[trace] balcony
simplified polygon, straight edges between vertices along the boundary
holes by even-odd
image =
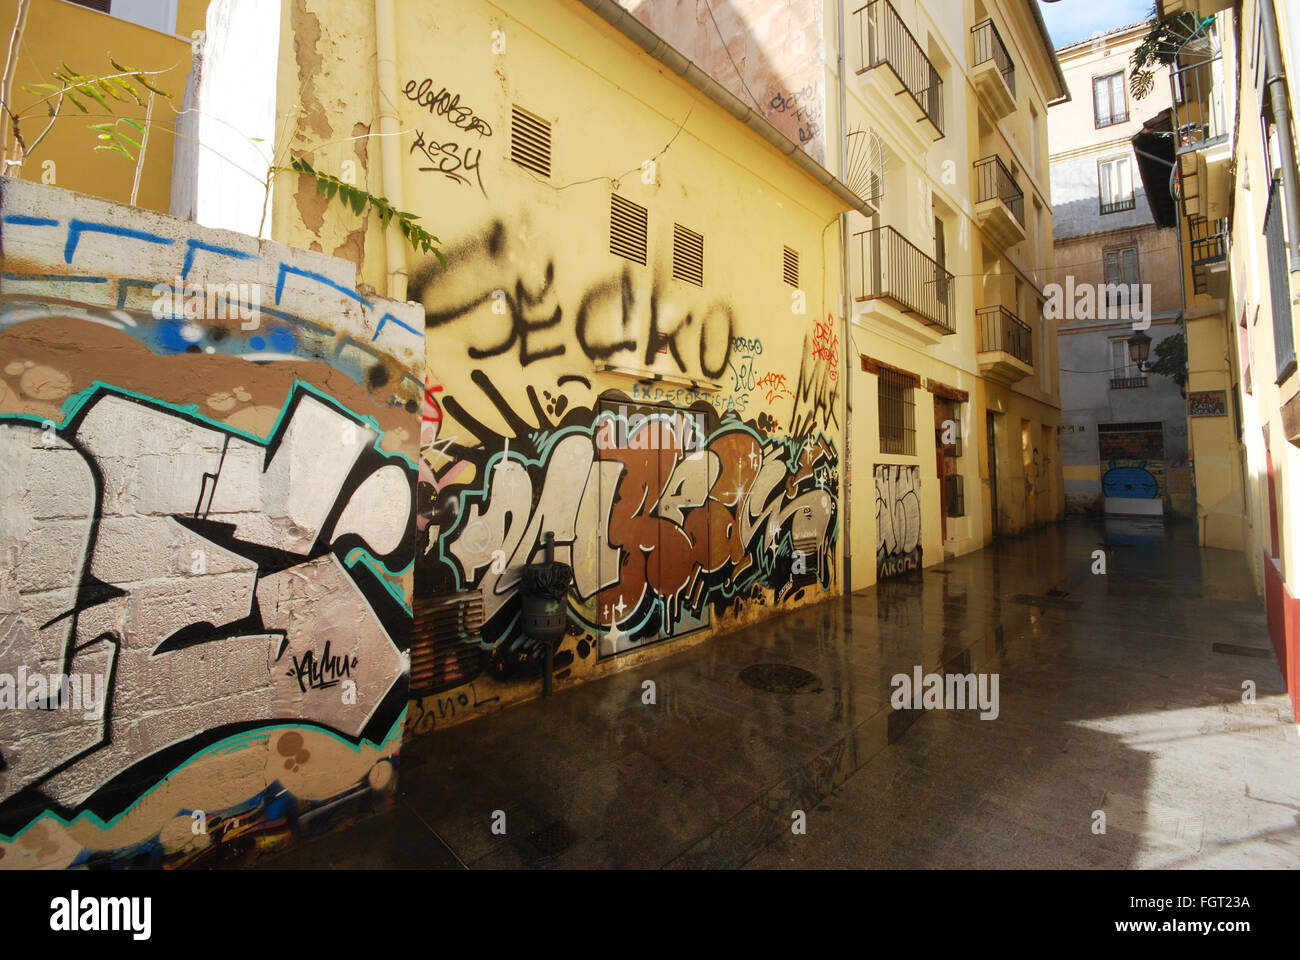
[[[864,313],[926,343],[937,343],[944,336],[954,334],[954,276],[890,227],[884,226],[854,234],[853,290],[855,302],[871,305]]]
[[[1147,377],[1143,376],[1119,376],[1111,378],[1110,383],[1111,389],[1126,389],[1143,388],[1147,387]]]
[[[1013,313],[1000,305],[993,305],[976,310],[976,317],[979,328],[979,350],[977,361],[982,375],[1009,384],[1014,383],[1033,373],[1032,329]]]
[[[873,0],[852,13],[857,26],[859,54],[857,74],[866,85],[876,87],[882,102],[892,104],[899,123],[893,124],[921,149],[943,136],[943,83],[938,71],[888,0]]]
[[[975,214],[980,227],[1003,247],[1010,247],[1024,240],[1026,235],[1023,223],[1023,193],[1012,174],[995,154],[974,162],[977,180]]]
[[[1131,210],[1135,208],[1136,204],[1134,197],[1130,197],[1113,201],[1109,203],[1101,202],[1099,208],[1100,214],[1104,215]]]
[[[1188,220],[1190,236],[1191,260],[1194,292],[1220,298],[1225,295],[1227,286],[1227,256],[1228,240],[1226,219],[1209,220],[1201,217]]]
[[[1223,97],[1224,76],[1221,53],[1177,67],[1171,74],[1176,155],[1203,149],[1228,141],[1230,133]]]
[[[996,119],[1004,118],[1016,110],[1015,67],[996,28],[991,19],[987,19],[971,29],[973,37],[972,78],[975,84],[977,93],[989,113]]]

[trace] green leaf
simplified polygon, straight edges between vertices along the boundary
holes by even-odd
[[[65,91],[65,95],[70,102],[83,113],[89,113],[86,107],[76,99],[70,91]]]
[[[132,118],[127,118],[120,118],[120,122],[128,125],[134,128],[142,134],[145,132],[145,127],[143,123]]]

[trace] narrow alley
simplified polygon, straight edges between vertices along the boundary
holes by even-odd
[[[433,734],[405,750],[396,808],[266,862],[269,867],[1173,868],[1300,867],[1300,739],[1267,634],[1265,614],[1239,553],[1193,547],[1191,526],[1132,520],[1070,521],[854,593],[847,611],[839,599],[808,607],[643,666]],[[919,665],[928,673],[998,674],[998,715],[982,721],[979,710],[894,710],[890,679]],[[774,663],[811,672],[767,671],[785,693],[747,686],[746,668]],[[793,832],[795,811],[806,813],[806,833]],[[654,682],[656,703],[642,703],[646,680]],[[1101,549],[1106,573],[1094,575]]]

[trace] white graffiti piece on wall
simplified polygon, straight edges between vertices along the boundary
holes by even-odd
[[[920,468],[916,466],[892,465],[876,465],[874,472],[876,488],[877,554],[877,574],[878,580],[902,572],[920,569],[922,548],[921,539]]]
[[[75,808],[116,776],[169,748],[224,731],[280,720],[319,725],[349,738],[374,737],[371,723],[388,697],[404,695],[408,614],[375,570],[397,571],[410,562],[413,469],[376,449],[376,429],[306,388],[295,388],[270,439],[264,442],[160,403],[99,387],[60,428],[12,418],[0,430],[0,675],[103,676],[106,701],[98,712],[60,709],[21,689],[22,709],[0,710],[0,803],[31,787],[67,809]]]

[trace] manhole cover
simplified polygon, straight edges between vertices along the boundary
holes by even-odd
[[[792,694],[806,692],[820,692],[820,681],[816,675],[800,667],[784,664],[755,664],[740,670],[740,679],[749,686],[767,692]]]

